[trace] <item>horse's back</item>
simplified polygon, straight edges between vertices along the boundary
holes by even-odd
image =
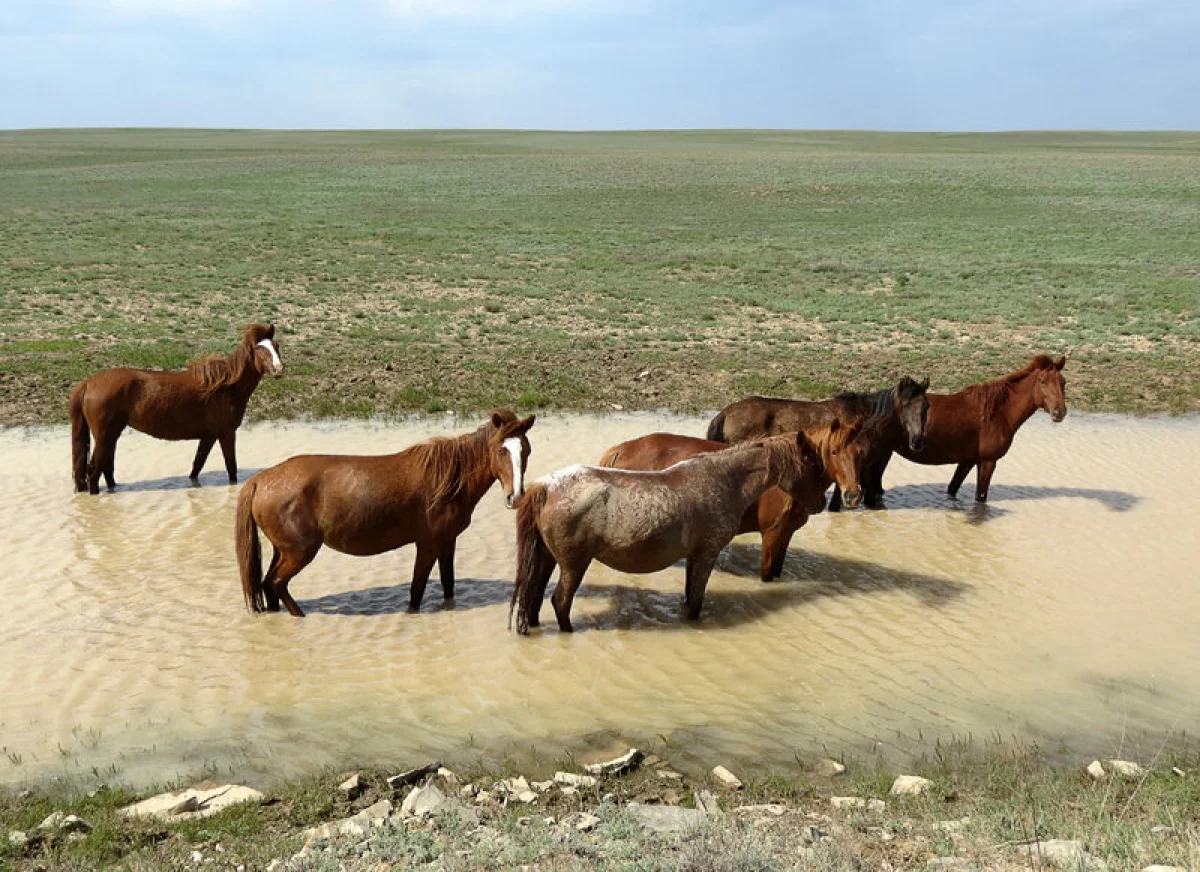
[[[935,465],[974,461],[978,460],[982,420],[979,411],[966,392],[962,391],[955,394],[928,394],[929,405],[922,451],[914,451],[909,447],[906,440],[899,440],[894,449],[908,460],[925,465]]]
[[[622,443],[608,450],[599,466],[630,470],[661,470],[703,452],[723,450],[728,447],[727,443],[684,435],[659,432]]]
[[[828,425],[838,415],[833,401],[808,401],[769,397],[753,396],[736,402],[723,411],[724,419],[723,434],[725,442],[734,443],[767,436],[812,429]]]

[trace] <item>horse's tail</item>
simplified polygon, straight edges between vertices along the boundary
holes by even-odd
[[[517,632],[523,635],[528,633],[530,616],[540,607],[540,603],[534,603],[533,599],[544,594],[534,582],[546,560],[553,559],[543,539],[538,526],[539,517],[547,499],[546,485],[537,481],[528,488],[518,507],[517,513],[517,535],[518,545],[517,568],[509,615],[509,630],[512,626],[513,609],[517,611]]]
[[[239,565],[244,596],[248,609],[253,612],[263,612],[266,608],[266,600],[263,588],[263,578],[261,548],[257,526],[253,516],[253,502],[257,486],[256,480],[252,477],[243,487],[239,495],[235,523],[235,546]]]
[[[90,430],[83,411],[83,402],[87,384],[86,380],[74,387],[70,395],[69,412],[72,429],[72,462],[74,483],[76,492],[85,492],[89,489],[88,476],[88,466],[90,447]]]
[[[725,442],[724,428],[726,412],[723,410],[716,415],[710,423],[706,435],[706,439],[710,441]]]
[[[615,468],[623,447],[623,443],[609,449],[601,458],[597,465],[601,467]]]

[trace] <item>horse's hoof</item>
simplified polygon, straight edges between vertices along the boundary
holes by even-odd
[[[982,504],[987,502],[987,494],[983,495],[976,495],[975,502]]]

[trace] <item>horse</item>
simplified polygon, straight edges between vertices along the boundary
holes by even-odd
[[[922,383],[904,376],[893,387],[867,393],[843,392],[825,401],[802,401],[754,396],[735,402],[718,413],[709,425],[707,436],[709,440],[733,443],[772,434],[802,430],[811,433],[813,427],[821,426],[836,418],[861,421],[866,456],[863,462],[861,501],[869,508],[883,508],[882,477],[893,451],[905,443],[916,452],[923,444],[928,405],[925,395],[930,382],[927,377]],[[855,508],[861,497],[846,490],[843,482],[835,482],[835,488],[829,504],[830,511],[841,511],[844,492],[846,507]]]
[[[855,434],[848,428],[841,427],[821,428],[813,442],[822,459],[822,475],[802,478],[799,492],[790,494],[778,487],[770,487],[745,511],[737,530],[738,534],[762,531],[762,557],[760,577],[766,582],[779,578],[791,538],[807,521],[809,516],[825,509],[825,489],[840,475],[843,481],[857,481],[851,452],[844,450],[844,442]],[[729,445],[689,436],[666,433],[654,433],[610,447],[601,459],[598,466],[631,470],[661,470],[698,454],[725,449]]]
[[[910,461],[924,465],[958,464],[946,491],[953,499],[972,467],[978,467],[975,501],[985,503],[997,461],[1007,453],[1018,429],[1040,408],[1046,411],[1056,424],[1066,417],[1065,382],[1061,372],[1067,360],[1065,355],[1055,360],[1046,355],[1037,355],[1024,367],[998,379],[969,386],[953,395],[930,394],[925,443],[920,451],[901,445],[896,451]]]
[[[115,445],[126,425],[161,440],[200,440],[189,477],[196,482],[214,444],[219,441],[231,485],[237,481],[235,438],[249,400],[264,374],[281,377],[283,368],[273,324],[249,324],[244,330],[242,342],[227,356],[215,355],[189,363],[183,372],[122,368],[109,369],[90,376],[71,390],[69,405],[72,434],[73,477],[76,492],[99,493],[99,480],[102,473],[110,490],[116,486],[114,473]],[[90,439],[94,437],[96,445],[89,462]]]
[[[313,560],[322,545],[356,556],[377,555],[415,542],[416,555],[410,591],[410,611],[419,610],[432,566],[437,562],[445,600],[454,599],[454,558],[457,537],[469,526],[475,506],[498,479],[510,510],[522,496],[530,446],[526,434],[535,422],[535,415],[522,420],[509,410],[498,409],[476,431],[454,438],[435,438],[390,455],[297,455],[250,478],[239,495],[235,523],[235,546],[246,605],[251,612],[278,611],[281,600],[291,616],[305,615],[288,591],[288,582]],[[275,549],[265,576],[262,570],[260,528]]]
[[[517,510],[518,555],[516,577],[510,607],[510,626],[515,608],[519,635],[538,625],[543,594],[556,564],[561,566],[560,578],[552,599],[561,632],[572,632],[570,610],[576,592],[592,559],[627,574],[657,572],[686,557],[686,612],[689,619],[699,618],[707,582],[721,550],[733,539],[747,510],[773,484],[793,492],[804,479],[823,475],[820,457],[807,437],[799,433],[750,442],[715,452],[699,454],[661,471],[636,471],[576,465],[562,469],[532,484]]]

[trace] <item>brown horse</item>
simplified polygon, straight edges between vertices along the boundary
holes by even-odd
[[[794,492],[803,478],[823,475],[820,458],[806,436],[799,433],[756,441],[690,458],[661,471],[634,471],[582,466],[567,467],[533,484],[517,509],[518,563],[510,613],[517,608],[517,632],[524,634],[539,623],[540,605],[555,565],[561,565],[560,579],[552,600],[561,631],[571,632],[570,611],[575,594],[592,559],[627,574],[657,572],[686,557],[686,612],[691,620],[699,617],[708,580],[720,552],[732,540],[747,509],[772,485]]]
[[[895,386],[870,393],[845,392],[825,401],[800,401],[777,398],[750,397],[731,404],[715,416],[708,429],[708,439],[733,443],[772,434],[803,430],[811,436],[813,428],[826,425],[833,419],[861,422],[864,453],[861,493],[849,491],[839,480],[829,504],[830,511],[840,511],[844,491],[846,507],[853,508],[862,500],[868,508],[882,508],[882,476],[893,451],[905,444],[918,451],[923,443],[928,405],[925,395],[930,380],[919,382],[905,376]]]
[[[985,502],[996,462],[1008,452],[1017,429],[1040,408],[1045,410],[1054,422],[1061,422],[1066,415],[1065,381],[1061,373],[1066,361],[1065,355],[1054,360],[1043,354],[1032,358],[1028,365],[999,379],[970,386],[952,395],[930,395],[925,445],[919,452],[901,445],[896,451],[913,462],[930,465],[956,463],[957,467],[946,492],[953,498],[972,467],[978,467],[975,501]]]
[[[762,531],[761,579],[765,582],[779,578],[791,538],[808,520],[809,515],[822,511],[825,506],[824,492],[835,478],[850,482],[848,489],[854,490],[857,476],[851,451],[845,450],[847,441],[855,434],[848,428],[842,428],[838,426],[818,430],[814,444],[823,462],[822,475],[802,478],[797,493],[790,494],[778,487],[770,487],[744,514],[737,530],[737,534]],[[599,466],[632,470],[661,470],[700,453],[720,450],[729,447],[724,443],[668,433],[655,433],[613,446],[601,458]]]
[[[361,556],[380,554],[414,542],[417,547],[410,594],[410,609],[419,609],[432,567],[437,561],[445,599],[454,597],[454,557],[457,537],[469,526],[475,506],[498,478],[510,509],[521,498],[530,446],[526,435],[536,416],[521,420],[509,410],[492,411],[488,422],[473,432],[456,438],[437,438],[386,456],[310,455],[295,456],[250,478],[239,495],[234,533],[245,601],[251,612],[278,611],[281,600],[289,613],[299,618],[305,614],[288,592],[288,582],[312,561],[323,544],[343,553]],[[258,528],[275,548],[264,579]]]
[[[283,369],[272,325],[255,324],[245,327],[242,343],[229,356],[216,355],[190,363],[186,370],[169,372],[123,368],[101,371],[72,388],[69,408],[72,425],[73,474],[76,492],[98,493],[101,473],[110,489],[116,486],[114,475],[115,446],[125,426],[164,440],[200,440],[189,478],[196,482],[215,442],[220,442],[230,483],[237,482],[235,437],[249,399],[264,374],[282,375]],[[94,436],[96,445],[89,464],[90,438]]]

